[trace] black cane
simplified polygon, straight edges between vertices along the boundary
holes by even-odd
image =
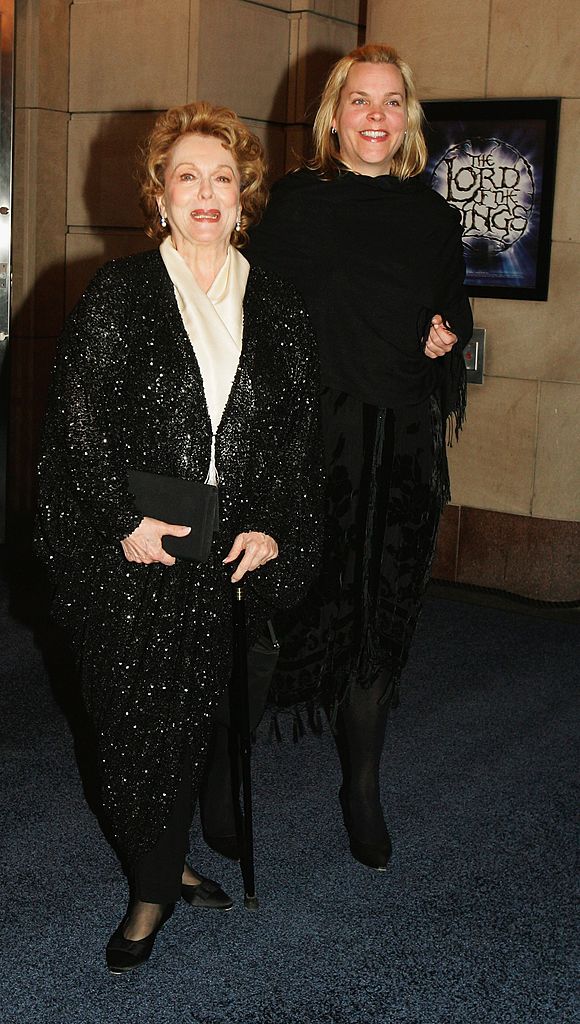
[[[245,893],[244,902],[246,909],[257,910],[258,904],[255,888],[251,779],[251,745],[249,717],[247,646],[245,599],[245,591],[242,583],[235,583],[233,589],[233,651],[234,659],[233,684],[235,715],[235,729],[237,733],[242,770],[243,810],[241,856],[241,867]]]

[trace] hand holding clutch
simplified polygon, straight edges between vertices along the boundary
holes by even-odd
[[[141,471],[129,470],[128,475],[129,490],[133,493],[138,508],[144,516],[165,526],[176,524],[191,528],[177,534],[174,526],[163,534],[163,549],[171,556],[201,563],[208,561],[214,535],[218,530],[218,488],[195,480],[189,480]],[[158,558],[166,564],[174,564]]]
[[[145,516],[138,527],[126,538],[121,542],[125,556],[128,561],[143,564],[150,564],[158,562],[167,565],[174,565],[176,559],[163,548],[162,541],[165,536],[184,537],[190,533],[191,527],[168,523]]]

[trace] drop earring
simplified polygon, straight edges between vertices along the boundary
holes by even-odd
[[[165,217],[160,210],[159,214],[160,218],[160,223],[162,228],[166,228],[167,224],[167,222]]]
[[[235,229],[238,233],[239,232],[241,228],[241,221],[240,216],[241,216],[238,212],[237,218],[235,224]]]

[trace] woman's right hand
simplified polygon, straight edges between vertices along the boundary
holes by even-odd
[[[425,355],[431,359],[435,359],[447,355],[458,341],[458,337],[451,329],[448,323],[444,322],[440,314],[435,314],[431,322],[430,329],[425,348]]]
[[[191,527],[166,523],[146,516],[134,531],[126,538],[121,543],[127,561],[143,564],[161,563],[165,565],[174,565],[176,559],[165,551],[162,546],[162,538],[166,535],[178,537],[184,537],[190,533]]]

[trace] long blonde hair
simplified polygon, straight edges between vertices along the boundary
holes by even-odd
[[[341,159],[336,135],[331,132],[332,123],[339,105],[341,93],[351,68],[355,63],[393,64],[399,71],[404,83],[407,114],[407,128],[403,143],[393,158],[390,173],[404,179],[420,174],[427,164],[427,150],[422,129],[424,116],[417,98],[411,69],[392,46],[370,43],[355,49],[338,61],[331,70],[325,85],[313,129],[314,157],[309,166],[321,172],[324,177],[334,177],[344,165]]]

